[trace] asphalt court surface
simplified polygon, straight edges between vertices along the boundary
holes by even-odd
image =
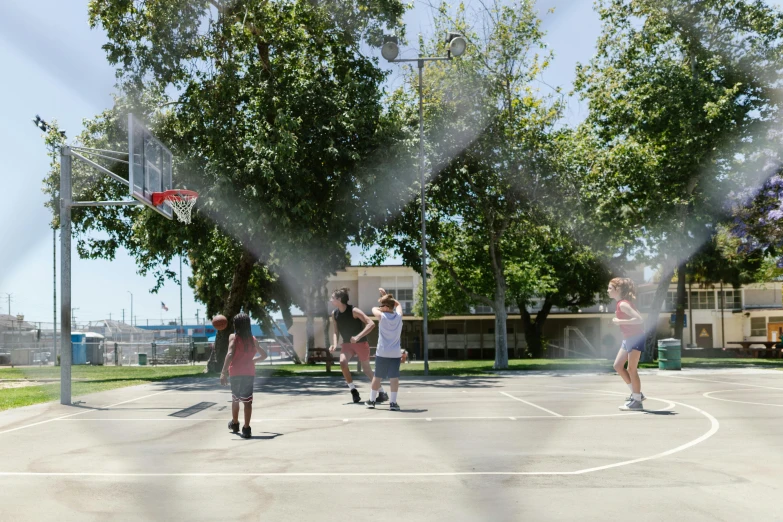
[[[628,390],[616,375],[525,375],[502,377],[404,379],[398,399],[403,411],[391,412],[385,403],[374,411],[353,403],[345,385],[339,379],[311,378],[257,379],[251,441],[231,434],[226,426],[230,416],[230,390],[212,381],[177,381],[109,391],[81,398],[85,402],[69,407],[51,403],[0,414],[0,516],[42,519],[164,519],[181,516],[204,520],[221,517],[224,507],[235,504],[247,519],[342,520],[347,516],[372,516],[377,519],[510,520],[598,520],[628,516],[628,496],[648,499],[633,506],[634,519],[715,520],[783,520],[780,501],[783,485],[783,372],[765,370],[723,371],[644,372],[642,379],[646,398],[644,412],[619,412]],[[204,491],[234,491],[245,487],[255,494],[231,500],[222,496],[200,508]],[[358,380],[363,399],[369,398],[369,384]]]

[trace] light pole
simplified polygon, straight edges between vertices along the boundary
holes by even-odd
[[[393,63],[412,62],[417,62],[418,70],[419,122],[419,136],[420,140],[419,155],[419,173],[421,192],[421,241],[422,251],[421,258],[422,290],[422,337],[424,368],[425,376],[429,373],[428,347],[427,330],[428,326],[427,311],[427,277],[425,191],[424,164],[423,90],[423,72],[425,61],[448,61],[463,54],[467,47],[467,40],[459,33],[449,32],[446,39],[449,49],[445,57],[428,57],[420,56],[414,59],[398,59],[399,49],[397,36],[386,36],[381,51],[382,56],[388,61]]]
[[[133,326],[133,293],[129,291],[126,292],[129,293],[131,297],[130,315],[131,321],[131,326]]]
[[[57,229],[53,226],[53,286],[53,359],[57,365],[57,293],[56,289],[57,285],[57,269],[56,248],[57,242],[56,237],[57,233]],[[51,126],[38,115],[32,121],[41,131],[46,132],[50,131]],[[52,206],[53,212],[58,209],[57,200],[53,199]],[[65,131],[58,132],[64,140],[66,135]],[[52,151],[54,153],[54,146]]]
[[[180,306],[180,324],[177,330],[178,334],[176,335],[179,340],[179,329],[183,329],[183,338],[185,333],[184,329],[183,318],[183,295],[182,272],[182,254],[180,251],[179,262],[179,272]]]

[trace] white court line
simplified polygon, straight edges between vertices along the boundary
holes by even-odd
[[[708,439],[716,433],[719,429],[720,425],[717,419],[707,412],[696,407],[683,403],[679,402],[670,401],[677,405],[686,407],[695,411],[708,418],[711,424],[711,428],[703,435],[689,442],[677,447],[651,456],[625,461],[618,463],[591,468],[580,470],[573,474],[584,474],[638,463],[653,460],[674,454],[696,445]]]
[[[442,477],[469,476],[496,476],[577,475],[595,472],[657,459],[677,453],[694,446],[708,439],[718,431],[720,425],[716,418],[707,412],[693,406],[683,403],[659,399],[673,405],[679,405],[693,410],[707,418],[711,424],[710,429],[699,437],[672,449],[649,456],[596,467],[573,471],[503,472],[490,471],[482,472],[415,472],[411,473],[387,472],[376,473],[370,472],[306,472],[214,473],[136,473],[72,472],[0,472],[0,477],[16,477],[25,476],[48,477],[203,477],[367,477]],[[125,403],[177,390],[173,389],[124,402]],[[630,416],[638,412],[606,415],[604,416]],[[43,422],[65,419],[85,412],[78,413]],[[554,417],[534,416],[528,418],[543,419]],[[600,417],[597,415],[580,417]],[[558,415],[559,419],[568,417]],[[425,420],[431,421],[432,417]],[[92,419],[82,419],[88,421]]]
[[[443,477],[478,476],[550,476],[555,475],[564,476],[581,475],[630,465],[658,459],[678,453],[705,441],[714,435],[719,429],[720,425],[717,419],[707,412],[696,407],[683,403],[671,401],[676,405],[691,409],[704,416],[710,421],[711,426],[709,430],[699,437],[672,449],[649,456],[595,467],[572,471],[540,471],[518,472],[511,471],[447,472],[413,472],[409,473],[395,472],[256,472],[190,473],[134,473],[112,472],[0,472],[0,477],[19,477],[24,476],[47,477],[187,477],[195,478],[236,477],[265,477],[274,478],[297,477]],[[539,416],[539,418],[552,418]]]
[[[125,401],[103,407],[98,407],[89,409],[79,412],[27,425],[22,426],[8,430],[0,431],[0,435],[40,425],[55,421],[61,420],[91,412],[109,409],[113,407],[162,394],[177,390],[190,385],[186,385],[181,387],[167,390]]]
[[[776,407],[783,407],[783,404],[774,404],[753,402],[745,401],[741,401],[722,398],[714,397],[713,398],[712,394],[729,392],[750,391],[746,389],[734,389],[730,390],[722,390],[707,392],[702,395],[705,397],[711,399],[720,401],[736,403],[754,405],[758,405]]]
[[[511,417],[507,416],[468,416],[422,417],[396,416],[390,417],[334,418],[269,418],[253,419],[257,423],[290,422],[370,422],[403,421],[453,421],[486,420],[512,420],[523,419],[527,420],[544,419],[553,419],[553,417],[544,415],[518,416]],[[76,419],[64,418],[59,420],[63,422],[225,422],[225,419],[207,418],[82,418]],[[639,412],[631,412],[607,414],[583,415],[558,415],[557,418],[566,419],[599,418],[620,416],[625,417],[642,414],[646,412],[661,412],[671,410],[672,405],[659,410],[647,410]]]
[[[557,417],[562,417],[562,415],[533,403],[511,395],[505,392],[499,392],[500,394],[508,397],[514,400],[521,402]]]
[[[750,387],[783,391],[783,388],[774,387],[742,383],[730,381],[703,379],[670,375],[667,375],[668,378],[682,379],[689,380],[704,382],[709,382],[725,384],[729,384]]]
[[[518,393],[529,393],[533,394],[537,393],[541,394],[546,393],[583,393],[587,392],[602,393],[617,393],[615,392],[607,392],[587,390],[582,390],[575,388],[571,391],[553,391],[537,389],[517,389],[495,388],[490,388],[483,390],[471,390],[470,392],[464,391],[461,393],[468,393],[474,395],[484,394],[491,395],[501,392]],[[416,391],[407,391],[405,395],[453,395],[454,392],[448,391],[424,391],[420,392]]]

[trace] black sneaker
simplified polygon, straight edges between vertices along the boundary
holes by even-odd
[[[242,432],[241,436],[244,438],[249,439],[251,438],[251,430],[250,426],[245,426],[247,427],[242,427]]]
[[[238,433],[240,429],[240,426],[238,422],[229,421],[228,425],[228,429],[234,433]]]
[[[400,411],[400,406],[395,402],[391,402],[389,406],[390,411]]]
[[[384,391],[380,391],[376,400],[377,403],[381,403],[389,401],[389,397]]]
[[[376,401],[371,401],[369,400],[365,402],[365,403],[368,409],[375,409],[376,405]]]
[[[355,403],[359,403],[361,400],[358,390],[355,388],[354,388],[350,390],[353,398],[353,402]]]

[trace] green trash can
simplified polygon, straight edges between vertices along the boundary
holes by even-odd
[[[681,370],[681,342],[677,339],[664,339],[658,341],[658,362],[660,370]]]
[[[145,353],[138,353],[138,362],[139,366],[146,366],[147,364],[147,354]]]

